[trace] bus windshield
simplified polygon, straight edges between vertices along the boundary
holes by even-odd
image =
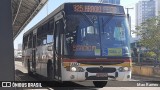
[[[101,56],[122,56],[129,57],[130,55],[129,48],[129,30],[127,21],[125,16],[112,15],[102,14],[92,14],[80,13],[82,14],[77,14],[67,15],[66,18],[66,24],[65,39],[65,44],[64,55],[67,55],[73,57],[82,57],[86,56],[90,57]]]

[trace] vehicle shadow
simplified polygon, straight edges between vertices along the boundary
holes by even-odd
[[[19,70],[15,70],[15,81],[38,81],[36,79],[30,76],[26,73],[23,73],[23,72]]]
[[[98,89],[92,86],[85,86],[72,82],[67,82],[69,81],[65,82],[50,81],[46,80],[48,79],[44,77],[39,75],[28,75],[27,73],[23,73],[23,72],[19,70],[15,70],[15,81],[19,81],[23,83],[29,83],[27,82],[32,83],[40,83],[42,84],[42,88],[16,88],[16,90],[29,90],[33,89],[31,90],[37,89],[35,90],[40,89],[44,89],[45,87],[45,90],[48,90],[46,89],[51,90],[98,90]]]

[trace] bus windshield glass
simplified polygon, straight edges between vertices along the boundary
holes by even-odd
[[[129,48],[129,30],[128,23],[126,17],[121,15],[121,16],[116,15],[104,14],[79,13],[77,14],[66,15],[66,25],[65,38],[65,42],[64,47],[65,45],[64,54],[65,55],[73,57],[83,57],[87,56],[89,57],[102,56],[106,57],[107,56],[120,56],[129,57],[130,55]]]

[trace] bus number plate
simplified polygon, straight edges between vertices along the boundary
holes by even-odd
[[[108,74],[106,73],[98,73],[97,72],[96,77],[108,77]]]

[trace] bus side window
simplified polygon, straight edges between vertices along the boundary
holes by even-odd
[[[52,43],[53,41],[53,35],[47,35],[47,43]]]
[[[37,46],[45,45],[47,42],[47,35],[48,27],[48,23],[45,24],[38,28],[37,35]]]
[[[51,20],[49,23],[49,29],[47,31],[47,43],[51,43],[54,42],[53,39],[53,33],[54,29],[53,31],[54,27],[54,20]]]
[[[51,20],[49,23],[49,33],[51,30],[53,34],[54,24],[54,20]]]
[[[24,36],[23,41],[23,50],[27,49],[28,45],[27,46],[28,39],[28,35],[26,36]]]
[[[37,33],[37,46],[40,46],[41,44],[41,34],[42,26],[38,28]]]
[[[28,44],[28,48],[32,48],[32,39],[33,33],[30,33],[29,35]]]

